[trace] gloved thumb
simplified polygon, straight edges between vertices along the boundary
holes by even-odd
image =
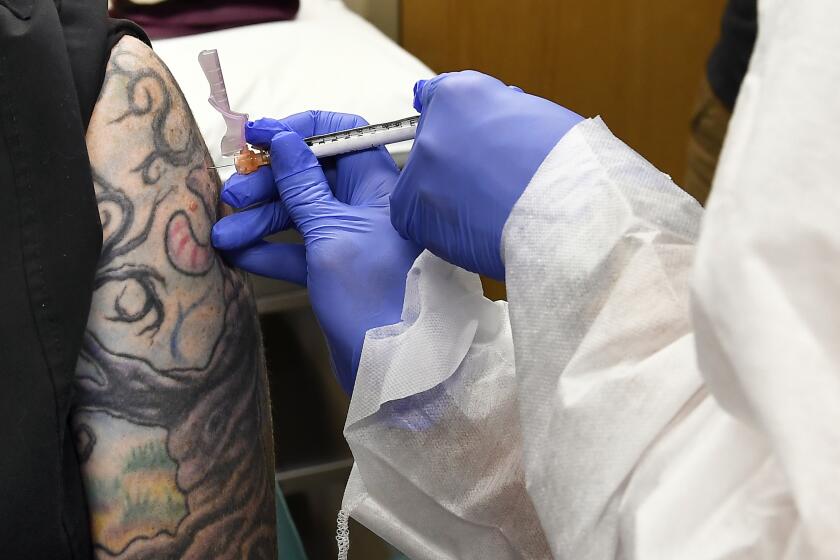
[[[270,149],[272,174],[279,196],[300,231],[302,224],[315,216],[322,208],[315,203],[324,202],[336,202],[320,164],[315,156],[300,136],[292,131],[280,131],[272,137]]]
[[[413,91],[414,95],[413,102],[413,107],[418,113],[422,112],[423,105],[422,94],[425,86],[428,80],[420,80],[415,83]]]
[[[250,144],[261,147],[268,147],[273,136],[280,131],[289,131],[293,130],[280,120],[269,118],[261,118],[253,121],[249,121],[245,124],[244,131],[246,141]]]
[[[420,80],[415,83],[414,90],[414,97],[413,106],[417,112],[422,113],[423,109],[428,106],[428,104],[439,82],[448,77],[456,73],[449,72],[440,74],[429,80]]]
[[[440,74],[429,80],[420,80],[415,83],[413,105],[417,112],[422,113],[423,109],[427,107],[439,84],[443,80],[449,77],[459,76],[464,77],[469,76],[492,80],[501,86],[505,85],[496,79],[474,71],[464,71],[462,72],[452,72]],[[523,93],[522,89],[516,86],[508,86],[508,88],[519,93]]]

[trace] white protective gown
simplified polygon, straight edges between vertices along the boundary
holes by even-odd
[[[584,121],[567,134],[547,157],[513,210],[503,234],[509,304],[484,300],[477,278],[424,252],[409,273],[403,323],[368,332],[345,432],[356,462],[345,496],[342,515],[352,515],[413,558],[482,559],[840,559],[840,30],[840,3],[835,0],[764,0],[760,3],[759,40],[739,98],[706,214],[666,177],[614,137],[599,119]]]

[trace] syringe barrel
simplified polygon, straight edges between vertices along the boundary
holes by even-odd
[[[338,132],[333,139],[312,142],[308,139],[305,139],[312,152],[319,158],[337,155],[366,149],[412,139],[416,136],[416,126],[381,130],[374,133],[358,136],[354,135],[342,136]]]

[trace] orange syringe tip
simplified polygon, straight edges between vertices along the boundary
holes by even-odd
[[[241,174],[250,174],[256,171],[261,166],[270,164],[269,154],[265,152],[251,149],[246,147],[235,155],[234,164],[237,172]]]

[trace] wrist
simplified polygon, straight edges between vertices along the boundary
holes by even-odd
[[[377,254],[368,256],[360,255],[348,268],[341,284],[331,286],[331,293],[342,295],[315,310],[327,337],[336,376],[345,392],[352,393],[366,335],[370,330],[399,323],[401,319],[404,303],[407,275],[420,251],[414,244],[399,237],[392,229],[393,242],[385,244]]]

